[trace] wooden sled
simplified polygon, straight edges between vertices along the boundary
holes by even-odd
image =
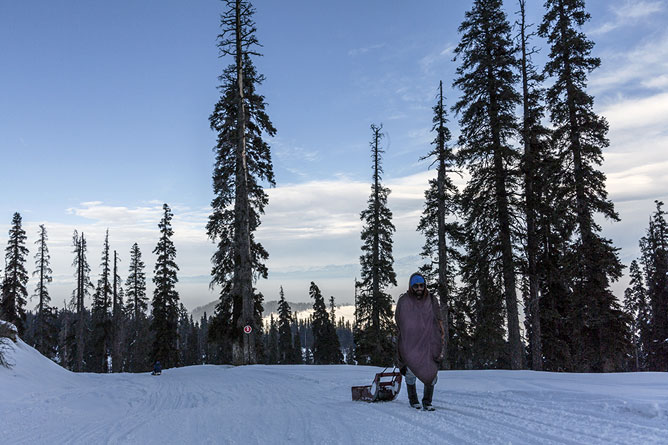
[[[371,385],[359,386],[355,386],[351,387],[353,401],[377,402],[382,401],[391,401],[395,399],[399,393],[401,388],[402,376],[400,372],[394,368],[392,372],[382,372],[376,374]]]

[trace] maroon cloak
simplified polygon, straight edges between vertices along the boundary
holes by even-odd
[[[436,298],[432,296],[425,289],[425,295],[418,299],[409,288],[409,291],[401,296],[398,301],[395,314],[395,318],[398,329],[398,355],[400,367],[406,365],[424,384],[431,384],[437,375],[438,369],[438,362],[442,347],[440,324],[441,316],[440,307]]]

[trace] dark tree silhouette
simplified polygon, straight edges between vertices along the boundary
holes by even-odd
[[[261,296],[253,287],[254,278],[267,277],[267,269],[263,262],[269,255],[253,236],[260,223],[260,217],[269,199],[261,184],[262,180],[274,186],[274,176],[269,145],[263,140],[263,133],[273,136],[276,131],[265,111],[264,98],[256,90],[265,77],[258,74],[250,56],[258,56],[255,24],[252,19],[255,10],[249,1],[225,0],[225,10],[221,18],[221,29],[218,45],[221,56],[231,56],[235,62],[226,68],[220,78],[221,97],[209,119],[211,128],[218,133],[213,180],[215,197],[212,203],[213,213],[209,219],[207,230],[209,237],[218,243],[217,250],[213,257],[212,284],[221,285],[220,302],[216,310],[215,321],[209,328],[210,338],[231,343],[231,360],[237,364],[257,363],[261,338]],[[252,329],[251,334],[244,334],[243,329],[248,324]]]
[[[171,223],[173,216],[169,205],[163,204],[163,216],[158,226],[160,230],[160,238],[153,252],[157,257],[155,265],[153,281],[155,286],[152,304],[152,318],[151,329],[155,335],[152,354],[152,361],[159,360],[164,368],[168,368],[178,366],[178,349],[177,345],[178,337],[177,333],[178,321],[179,295],[175,288],[176,283],[178,282],[177,273],[179,269],[175,262],[176,249],[171,238],[174,234]]]
[[[479,248],[476,254],[486,256],[480,264],[487,264],[495,286],[500,285],[503,291],[507,321],[510,367],[519,370],[523,365],[523,348],[520,336],[516,289],[517,260],[514,252],[520,231],[517,225],[520,204],[516,197],[519,181],[517,168],[520,155],[510,142],[517,133],[515,110],[521,99],[514,88],[517,78],[514,69],[517,65],[510,26],[502,9],[502,0],[476,0],[459,28],[461,40],[455,52],[460,63],[454,85],[462,91],[462,96],[453,109],[460,114],[460,161],[468,167],[471,177],[462,196],[463,210],[466,217],[466,231],[478,237],[475,243]],[[501,283],[495,279],[500,276]]]
[[[390,285],[397,285],[395,272],[393,268],[392,239],[395,228],[392,222],[392,213],[387,206],[387,200],[390,190],[382,185],[382,172],[381,157],[384,152],[381,146],[382,134],[382,127],[371,124],[372,135],[371,146],[373,181],[367,209],[361,211],[361,220],[365,223],[361,234],[363,254],[360,258],[361,268],[361,281],[356,283],[358,293],[356,299],[356,318],[357,322],[355,334],[356,358],[361,364],[388,365],[392,361],[394,350],[391,340],[395,330],[393,321],[392,298],[385,290]]]
[[[22,227],[22,217],[17,211],[13,216],[9,233],[9,237],[5,253],[5,275],[2,284],[2,315],[5,320],[15,325],[20,336],[24,335],[26,317],[25,306],[28,293],[26,287],[28,279],[28,273],[25,266],[27,260],[28,250],[25,245],[27,237],[25,231]]]

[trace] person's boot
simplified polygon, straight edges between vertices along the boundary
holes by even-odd
[[[420,409],[421,407],[418,401],[417,389],[415,384],[411,385],[407,383],[407,390],[409,401],[409,403],[411,407],[416,409]]]
[[[432,401],[434,389],[434,385],[431,385],[425,384],[424,388],[424,392],[422,402],[422,406],[425,411],[434,411],[435,409],[432,405]]]

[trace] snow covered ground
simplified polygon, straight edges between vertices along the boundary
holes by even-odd
[[[409,409],[404,386],[398,399],[392,402],[371,404],[351,401],[351,385],[369,384],[378,368],[349,366],[265,366],[231,367],[206,365],[164,370],[160,377],[147,374],[75,374],[60,368],[20,341],[9,354],[14,369],[0,368],[0,443],[24,444],[97,443],[193,443],[400,444],[576,444],[668,444],[668,373],[586,375],[574,374],[537,373],[529,371],[453,371],[440,373],[434,399],[437,412],[426,412]]]

